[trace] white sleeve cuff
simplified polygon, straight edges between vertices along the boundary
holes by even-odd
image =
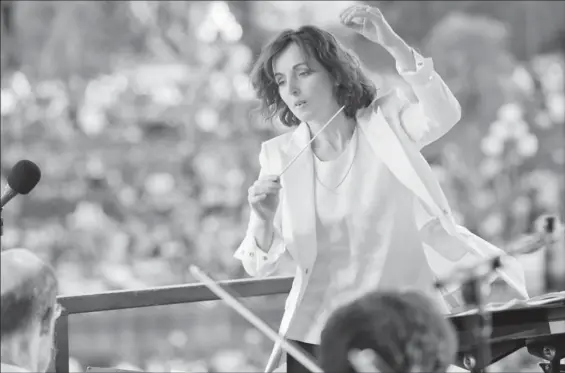
[[[268,253],[259,248],[254,237],[250,235],[245,238],[243,243],[235,253],[234,256],[236,259],[243,260],[245,259],[250,260],[256,260],[260,262],[266,262],[269,257]]]
[[[412,49],[412,53],[414,57],[416,64],[416,71],[412,71],[404,70],[396,62],[396,67],[397,71],[401,77],[405,79],[410,85],[423,85],[427,83],[433,79],[433,75],[434,69],[433,62],[432,58],[426,58],[422,57],[419,53]]]
[[[275,234],[275,236],[268,252],[266,252],[259,247],[256,242],[254,236],[248,233],[239,247],[233,256],[237,259],[241,261],[247,273],[252,276],[257,277],[265,276],[273,272],[276,268],[280,258],[286,249],[285,244],[279,234]]]

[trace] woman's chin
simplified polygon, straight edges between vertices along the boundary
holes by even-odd
[[[295,117],[301,122],[307,122],[312,120],[312,116],[307,113],[302,112],[300,113],[294,113]]]

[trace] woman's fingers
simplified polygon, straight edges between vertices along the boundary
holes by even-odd
[[[281,189],[281,187],[280,183],[275,182],[267,180],[259,180],[251,187],[249,191],[250,197],[251,195],[266,194],[271,194],[277,192]]]
[[[265,199],[267,195],[265,194],[259,194],[257,195],[251,196],[249,197],[249,201],[252,205],[253,204],[257,203]]]

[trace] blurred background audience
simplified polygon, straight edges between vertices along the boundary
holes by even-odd
[[[257,176],[259,144],[284,129],[264,122],[253,110],[257,105],[246,74],[262,45],[280,29],[311,23],[328,28],[360,56],[379,84],[408,89],[394,71],[393,59],[385,51],[338,25],[338,13],[353,2],[221,1],[101,1],[97,2],[1,1],[1,62],[2,186],[11,167],[23,157],[37,163],[43,171],[42,181],[29,196],[14,199],[3,211],[4,225],[2,248],[26,247],[54,266],[63,295],[178,284],[192,281],[187,265],[197,262],[221,279],[245,277],[242,266],[231,256],[245,233],[248,213],[246,190]],[[556,213],[563,219],[565,141],[564,137],[565,3],[545,1],[461,1],[366,1],[380,9],[396,31],[425,56],[433,57],[434,65],[461,103],[464,118],[449,134],[423,152],[435,169],[460,221],[471,230],[501,247],[533,229],[533,222],[542,213]],[[249,371],[262,369],[273,344],[219,301],[79,315],[70,317],[71,371],[84,371],[87,366],[113,366],[151,371]],[[286,295],[251,298],[247,303],[270,324],[278,326]],[[527,272],[530,295],[540,294],[543,251],[521,257]],[[522,350],[496,364],[499,369],[537,371],[536,360]],[[291,262],[280,266],[279,275],[292,274]]]

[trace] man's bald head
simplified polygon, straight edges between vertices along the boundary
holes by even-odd
[[[47,264],[29,250],[21,249],[11,249],[1,252],[1,337],[4,338],[25,330],[34,322],[40,322],[42,332],[47,332],[55,311],[55,307],[58,285],[54,270]]]

